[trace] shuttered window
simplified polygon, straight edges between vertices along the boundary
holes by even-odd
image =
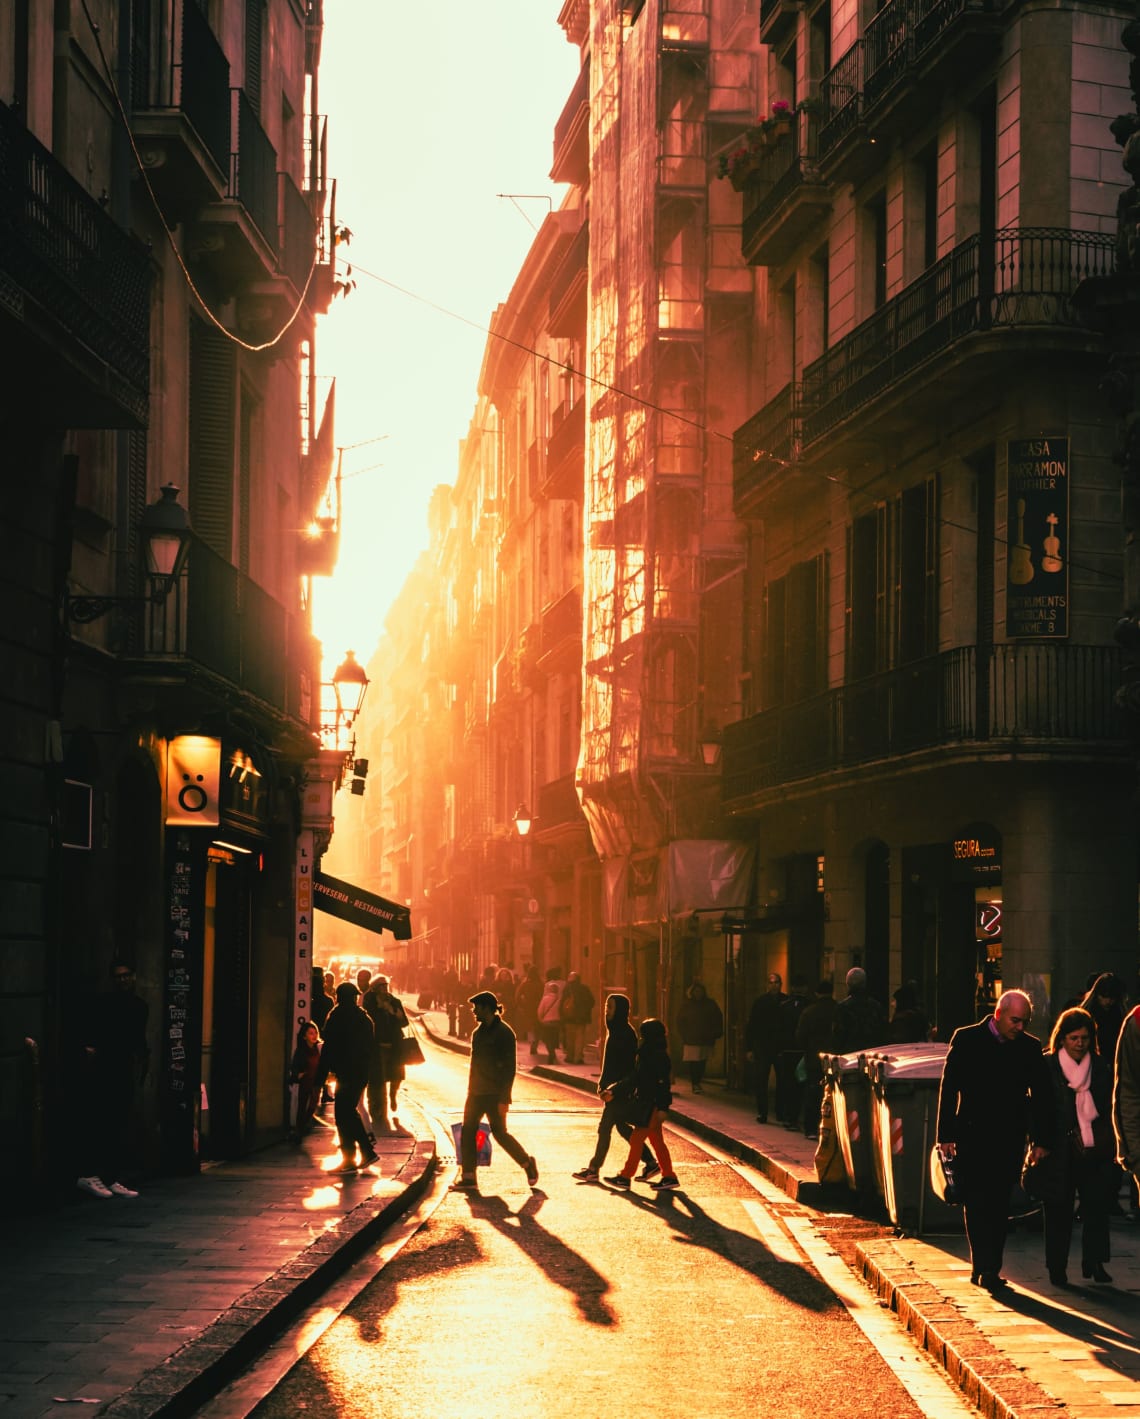
[[[828,563],[826,553],[793,566],[786,575],[769,582],[765,589],[765,631],[762,650],[763,702],[766,708],[799,702],[821,692],[826,687],[827,603]]]
[[[189,435],[189,507],[191,524],[198,538],[227,560],[233,557],[235,429],[237,379],[235,347],[223,334],[196,318],[191,324],[190,348]]]
[[[259,117],[261,113],[262,69],[263,0],[245,0],[245,78],[244,87],[246,94]]]

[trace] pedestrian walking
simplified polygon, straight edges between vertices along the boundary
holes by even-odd
[[[673,1190],[679,1186],[670,1153],[663,1136],[663,1123],[672,1101],[672,1069],[666,1027],[661,1020],[650,1018],[642,1022],[639,1032],[639,1045],[632,1073],[605,1091],[602,1096],[606,1101],[624,1100],[627,1107],[627,1117],[633,1125],[627,1161],[620,1172],[605,1179],[606,1184],[620,1191],[629,1191],[647,1140],[653,1150],[662,1175],[654,1179],[647,1168],[643,1173],[656,1189]]]
[[[389,1111],[395,1116],[399,1086],[405,1078],[401,1043],[408,1020],[403,1004],[390,990],[388,978],[380,974],[371,980],[369,991],[363,997],[362,1004],[372,1023],[373,1039],[367,1088],[368,1107],[376,1134],[390,1134],[399,1127],[397,1118],[389,1119]]]
[[[1001,1274],[1011,1192],[1021,1173],[1028,1137],[1031,1143],[1028,1159],[1036,1164],[1053,1148],[1055,1133],[1054,1095],[1039,1039],[1025,1032],[1031,1018],[1031,1002],[1025,992],[1014,989],[1002,993],[991,1017],[954,1031],[943,1067],[937,1114],[937,1141],[944,1157],[955,1158],[964,1201],[965,1225],[971,1253],[971,1282],[994,1293],[1008,1284]]]
[[[774,972],[768,975],[766,992],[753,1001],[745,1031],[746,1058],[752,1062],[756,1102],[756,1121],[762,1123],[768,1122],[770,1081],[780,1049],[780,1008],[788,998],[783,992],[781,975]]]
[[[1079,1196],[1082,1233],[1082,1275],[1103,1284],[1112,1281],[1103,1264],[1110,1259],[1109,1208],[1117,1179],[1111,1122],[1112,1067],[1097,1051],[1094,1022],[1087,1011],[1079,1007],[1063,1011],[1049,1040],[1048,1072],[1053,1091],[1056,1145],[1038,1167],[1044,1211],[1046,1264],[1051,1282],[1059,1288],[1068,1288],[1067,1266],[1074,1222],[1074,1199]]]
[[[1096,1044],[1099,1054],[1108,1061],[1114,1060],[1117,1042],[1125,1017],[1123,980],[1112,971],[1099,974],[1079,1004],[1092,1018]]]
[[[887,1035],[886,1014],[882,1005],[868,993],[866,973],[861,967],[854,967],[848,971],[845,980],[848,995],[836,1005],[833,1027],[833,1052],[837,1054],[852,1054],[872,1046],[885,1044]]]
[[[556,1049],[561,1033],[561,1002],[566,983],[559,967],[551,967],[546,973],[541,997],[538,1003],[536,1029],[537,1041],[546,1046],[550,1063],[558,1063]]]
[[[692,981],[677,1016],[677,1026],[682,1045],[682,1058],[692,1086],[692,1092],[697,1095],[703,1092],[702,1082],[707,1062],[717,1041],[724,1035],[723,1016],[719,1006],[708,994],[702,981]]]
[[[607,1098],[612,1086],[633,1073],[638,1049],[638,1036],[629,1020],[630,1002],[626,994],[612,993],[607,996],[605,1007],[606,1039],[604,1044],[597,1092],[603,1103],[594,1151],[588,1164],[573,1174],[574,1179],[585,1182],[598,1181],[607,1154],[614,1128],[627,1143],[634,1131],[624,1099]],[[642,1171],[638,1179],[647,1181],[660,1173],[660,1166],[650,1149],[644,1143],[641,1151]]]
[[[796,1045],[802,1052],[802,1089],[801,1122],[805,1137],[812,1139],[818,1138],[823,1092],[823,1064],[820,1056],[832,1052],[835,1016],[837,1005],[833,998],[833,982],[825,977],[817,984],[813,1001],[804,1008],[796,1027]]]
[[[583,1064],[587,1031],[594,1011],[595,999],[592,991],[581,979],[579,971],[572,971],[568,976],[561,1002],[560,1011],[566,1065]]]
[[[353,982],[343,982],[336,989],[336,1004],[326,1020],[318,1077],[323,1081],[331,1074],[336,1077],[337,1084],[334,1101],[334,1118],[338,1133],[341,1161],[332,1172],[347,1175],[379,1161],[358,1108],[368,1082],[374,1034],[371,1019],[358,1003],[359,991]],[[357,1149],[361,1156],[356,1160]]]
[[[311,997],[309,1015],[309,1019],[317,1028],[319,1033],[329,1012],[333,1009],[334,1002],[331,996],[325,992],[324,973],[320,967],[313,967],[311,974]]]
[[[543,992],[543,985],[534,962],[524,966],[523,975],[516,988],[514,1025],[517,1030],[517,1038],[525,1044],[529,1039],[531,1056],[537,1056],[539,1038],[537,1012]]]
[[[296,1113],[293,1131],[294,1141],[298,1141],[313,1129],[320,1100],[320,1086],[317,1082],[321,1051],[320,1033],[313,1021],[302,1024],[298,1032],[295,1049],[290,1068],[290,1081],[296,1092]]]
[[[800,1017],[811,1001],[806,981],[799,976],[792,979],[789,996],[779,1008],[779,1050],[776,1062],[776,1116],[786,1129],[793,1130],[801,1127],[802,1107],[802,1084],[796,1074],[803,1057],[802,1049],[795,1042]]]
[[[134,1139],[136,1088],[145,1081],[149,1069],[148,1004],[137,994],[135,970],[129,962],[116,958],[111,964],[111,991],[98,994],[77,1024],[80,1074],[77,1091],[78,1153],[81,1172],[77,1179],[78,1189],[92,1196],[134,1198],[139,1192],[125,1180],[135,1172]]]
[[[927,1017],[920,1004],[917,982],[909,981],[899,986],[893,994],[894,1011],[887,1029],[887,1042],[892,1043],[925,1042],[929,1036],[929,1025]]]
[[[477,1022],[471,1038],[468,1091],[463,1114],[460,1149],[461,1176],[456,1187],[471,1191],[477,1188],[476,1163],[476,1135],[479,1123],[485,1116],[492,1136],[504,1150],[524,1171],[531,1189],[537,1187],[539,1174],[536,1161],[506,1128],[516,1069],[516,1036],[501,1017],[501,1005],[492,991],[479,991],[468,1000]]]

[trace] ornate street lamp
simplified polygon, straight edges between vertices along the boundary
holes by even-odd
[[[347,727],[351,726],[360,711],[366,691],[370,682],[364,669],[357,661],[353,650],[348,650],[344,659],[333,674],[332,681],[336,701],[337,727],[342,723]]]
[[[179,490],[173,483],[162,487],[160,497],[146,508],[140,520],[139,529],[146,569],[151,581],[151,588],[146,594],[118,596],[73,595],[66,593],[64,599],[65,622],[89,623],[116,609],[136,615],[148,606],[162,604],[170,594],[184,568],[193,534],[187,510],[177,501]]]
[[[513,821],[517,832],[520,838],[527,838],[534,821],[529,809],[524,803],[520,803],[513,816]]]

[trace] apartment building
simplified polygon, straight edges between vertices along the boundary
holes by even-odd
[[[878,997],[913,978],[942,1037],[986,1008],[1003,985],[1027,988],[1044,1018],[1083,988],[1089,971],[1135,972],[1136,842],[1132,767],[1113,698],[1122,671],[1111,633],[1121,607],[1122,552],[1114,428],[1097,387],[1107,354],[1100,336],[1081,323],[1073,296],[1081,281],[1112,270],[1116,199],[1125,182],[1108,122],[1130,106],[1121,6],[988,4],[892,0],[875,11],[853,3],[762,3],[760,30],[766,49],[768,105],[723,166],[742,197],[742,252],[765,273],[762,355],[752,374],[753,413],[735,432],[734,508],[749,529],[745,713],[725,730],[725,807],[759,842],[758,902],[785,920],[763,943],[768,965],[809,978],[862,964]]]
[[[151,1066],[141,1103],[138,1166],[195,1169],[201,1157],[235,1156],[287,1126],[284,1078],[294,1033],[294,878],[302,778],[315,752],[321,651],[311,634],[307,589],[335,560],[336,523],[323,505],[332,449],[331,394],[315,360],[314,320],[333,296],[335,241],[317,82],[323,21],[320,0],[108,0],[93,7],[15,1],[0,40],[0,178],[4,191],[1,321],[7,355],[0,405],[12,498],[3,522],[4,785],[0,1071],[0,1124],[10,1142],[4,1186],[65,1186],[74,1173],[74,1111],[92,990],[107,987],[113,957],[132,965],[149,1011]],[[180,551],[174,565],[143,562],[171,534]]]

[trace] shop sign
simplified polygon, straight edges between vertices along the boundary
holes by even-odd
[[[965,828],[949,842],[949,879],[955,882],[1001,882],[1001,836],[988,824],[975,824]]]
[[[204,927],[206,862],[203,838],[183,828],[167,833],[167,861],[165,955],[166,974],[162,1048],[164,1109],[163,1148],[167,1163],[178,1169],[194,1163],[198,1154],[197,1123],[201,1040],[201,964]]]
[[[293,1000],[294,1008],[294,1036],[302,1025],[311,1019],[313,947],[313,882],[314,834],[311,829],[304,829],[298,834],[295,873],[294,982]]]
[[[221,740],[199,735],[182,735],[169,740],[167,759],[165,823],[169,826],[217,826],[220,821]]]
[[[1053,436],[1009,441],[1007,450],[1006,633],[1011,638],[1054,639],[1068,636],[1069,588],[1069,438]]]

